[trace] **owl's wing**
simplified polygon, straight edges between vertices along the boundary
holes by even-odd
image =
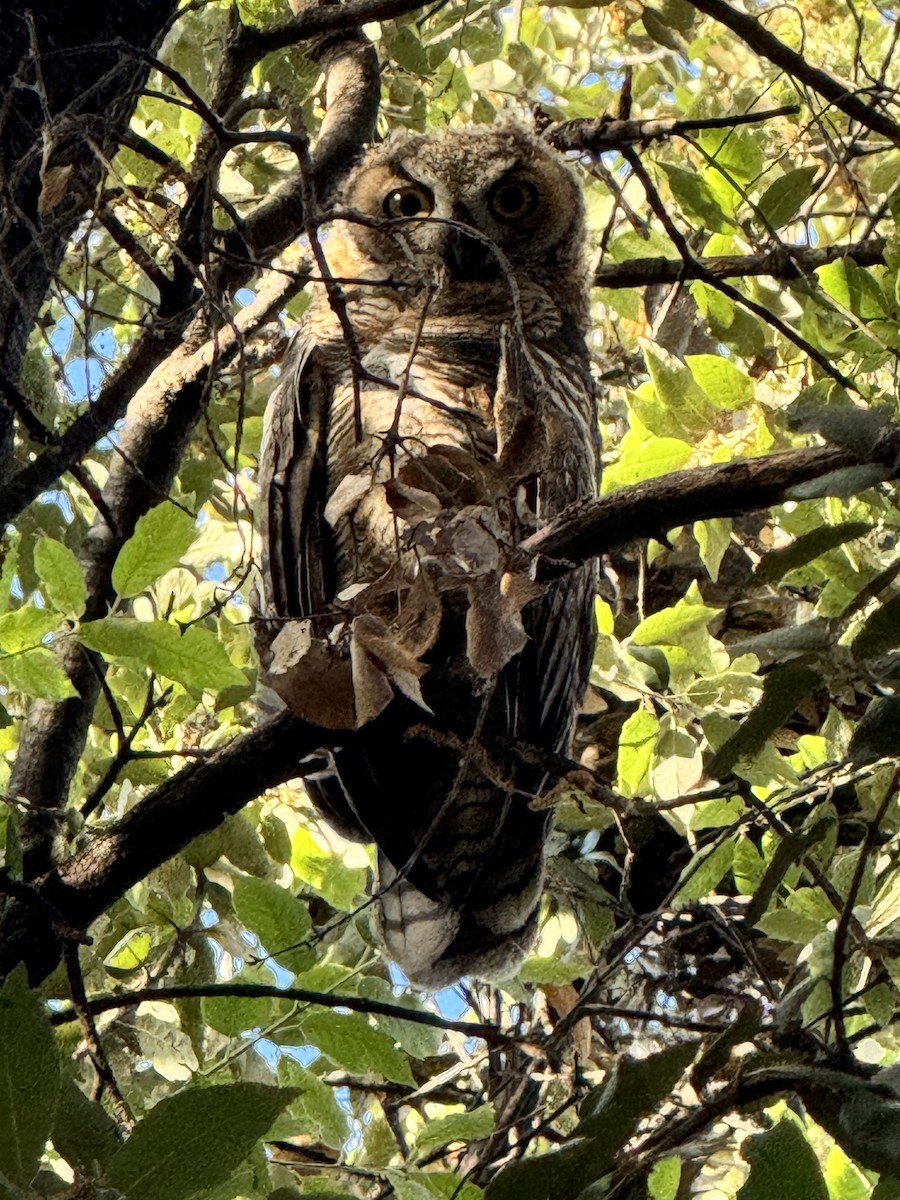
[[[316,360],[315,343],[303,332],[294,338],[284,359],[281,380],[268,403],[260,457],[259,484],[262,501],[262,569],[264,585],[263,617],[277,623],[286,619],[311,617],[322,612],[333,594],[333,554],[330,528],[323,518],[327,483],[326,466],[326,437],[329,402],[328,385]]]
[[[282,378],[268,402],[259,465],[262,556],[263,601],[257,643],[265,666],[268,648],[287,620],[315,617],[326,610],[334,596],[336,572],[332,529],[323,516],[327,495],[327,436],[331,399],[330,386],[317,360],[316,343],[303,331],[293,339],[282,365]],[[306,786],[322,814],[344,837],[365,841],[370,840],[339,781],[327,770],[317,778],[307,777]]]

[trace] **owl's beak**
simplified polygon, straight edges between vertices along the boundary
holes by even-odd
[[[442,255],[452,278],[462,282],[488,282],[497,279],[501,272],[500,262],[493,252],[490,242],[482,237],[468,234],[460,225],[468,225],[474,230],[476,226],[471,214],[464,204],[458,203],[453,206],[451,216],[458,226],[447,227],[442,246]]]

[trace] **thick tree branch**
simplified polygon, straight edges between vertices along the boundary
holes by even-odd
[[[299,759],[315,751],[321,743],[321,731],[286,713],[230,743],[210,759],[192,761],[132,809],[120,822],[96,835],[86,849],[54,869],[34,885],[34,899],[15,898],[0,918],[0,978],[20,962],[25,962],[33,982],[45,976],[59,961],[62,943],[47,913],[55,912],[57,926],[65,914],[72,914],[72,927],[83,930],[126,891],[196,837],[216,827],[228,813],[235,813],[266,789],[297,775]]]
[[[0,229],[0,354],[5,372],[16,383],[24,350],[51,279],[61,260],[69,239],[96,190],[106,160],[114,154],[149,68],[135,56],[118,54],[110,45],[116,39],[141,50],[156,48],[175,9],[175,0],[149,0],[137,5],[97,3],[82,9],[60,0],[8,10],[0,42],[0,187],[4,216]],[[0,477],[10,468],[12,413],[0,405]]]
[[[880,237],[860,243],[817,248],[807,247],[781,247],[755,255],[716,256],[688,261],[655,257],[632,259],[618,263],[601,263],[595,270],[594,285],[607,288],[637,287],[679,283],[696,279],[718,280],[731,277],[766,276],[787,280],[800,278],[831,262],[846,258],[863,267],[884,264],[885,242]]]
[[[425,7],[420,0],[347,0],[346,3],[323,3],[313,7],[305,8],[289,21],[278,25],[262,26],[242,26],[238,38],[238,45],[249,61],[255,62],[265,55],[307,39],[352,30],[369,22],[390,20]]]
[[[883,112],[862,99],[854,85],[813,64],[774,35],[756,18],[736,8],[725,0],[695,0],[695,8],[722,23],[740,37],[756,53],[803,82],[853,120],[891,140],[896,145],[900,145],[900,126]]]
[[[539,557],[538,578],[549,578],[589,558],[643,538],[663,538],[669,529],[716,517],[737,516],[786,501],[802,485],[854,467],[872,466],[881,469],[881,478],[895,477],[900,469],[900,429],[890,429],[867,458],[841,448],[815,447],[677,472],[630,486],[600,500],[573,507],[522,543],[519,549],[522,565],[530,558]]]
[[[97,415],[111,427],[127,402],[126,422],[103,494],[106,516],[97,520],[86,538],[82,554],[88,585],[87,620],[101,617],[115,598],[110,579],[115,557],[140,516],[167,494],[194,428],[205,407],[213,374],[238,353],[248,333],[270,319],[301,281],[278,276],[232,324],[223,326],[216,305],[198,313],[182,342],[183,332],[196,307],[197,281],[206,270],[208,202],[211,179],[199,178],[192,185],[184,208],[177,252],[173,255],[171,290],[162,296],[157,319],[132,354],[130,371],[123,369],[109,393],[105,391],[89,414],[89,424],[72,430],[17,475],[10,490],[15,503],[23,503],[72,466],[104,430],[96,430]],[[72,641],[64,648],[62,662],[78,694],[67,701],[36,700],[30,708],[9,788],[31,804],[23,827],[25,878],[32,881],[50,869],[55,824],[61,817],[99,694],[103,662]],[[312,174],[327,191],[344,175],[374,127],[379,82],[372,48],[362,35],[350,34],[333,45],[327,65],[327,78],[336,73],[349,94],[334,97],[336,111],[322,122],[323,151],[313,158]],[[286,244],[299,230],[283,219],[277,232],[280,245]],[[250,261],[239,262],[230,286],[247,278],[254,268]],[[121,380],[144,373],[144,385],[130,395]],[[211,154],[206,162],[210,172],[216,171],[217,159]],[[163,349],[157,331],[164,328]]]
[[[157,371],[156,380],[164,382],[171,365],[165,361],[185,337],[185,331],[196,310],[191,306],[146,329],[124,361],[106,381],[96,401],[54,443],[10,477],[0,496],[0,523],[8,523],[64,473],[71,470],[101,437],[105,436],[124,415],[133,396]],[[313,160],[315,193],[321,198],[331,195],[372,133],[377,110],[379,79],[372,46],[352,38],[328,51],[326,95],[334,97],[334,109],[325,116]],[[228,270],[228,288],[233,290],[246,284],[256,269],[254,259],[274,254],[299,235],[304,226],[299,171],[262,203],[245,222],[240,235],[236,234],[226,242],[235,257]],[[180,368],[171,363],[173,378]],[[255,253],[262,246],[264,254]]]

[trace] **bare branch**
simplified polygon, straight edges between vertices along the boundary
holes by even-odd
[[[617,119],[607,115],[597,119],[580,118],[548,125],[542,132],[544,139],[561,151],[582,151],[595,155],[638,143],[643,145],[705,130],[730,128],[799,113],[799,107],[791,105],[768,110],[699,120]]]
[[[783,246],[755,255],[742,255],[695,258],[690,261],[657,257],[637,258],[618,263],[600,263],[596,269],[593,282],[597,286],[609,288],[637,287],[680,283],[696,279],[709,280],[733,277],[764,276],[787,280],[799,278],[829,263],[846,258],[863,267],[884,264],[885,241],[879,237],[864,242],[817,248],[807,246],[787,247]]]
[[[865,461],[852,451],[831,447],[815,447],[677,472],[630,486],[601,500],[575,506],[521,544],[518,555],[523,566],[529,557],[539,556],[538,576],[545,579],[580,563],[641,538],[663,538],[671,528],[717,517],[737,516],[787,501],[799,486],[853,467],[869,464],[883,469],[882,478],[896,477],[900,468],[900,430],[890,429]]]
[[[287,1000],[329,1008],[343,1008],[369,1015],[384,1016],[440,1030],[460,1033],[468,1037],[480,1038],[492,1045],[506,1046],[523,1040],[505,1033],[494,1025],[449,1019],[434,1013],[412,1009],[366,997],[288,987],[283,989],[273,985],[227,984],[151,986],[128,993],[99,996],[86,1000],[83,1006],[94,1016],[151,1001],[194,998],[231,997],[239,999],[268,998]],[[73,1007],[51,1015],[51,1024],[60,1025],[79,1019],[79,1011]]]
[[[879,109],[862,99],[854,85],[813,64],[774,35],[756,18],[739,10],[724,0],[696,0],[695,8],[724,24],[746,42],[757,54],[775,64],[806,84],[853,120],[891,140],[896,145],[900,145],[900,126]]]

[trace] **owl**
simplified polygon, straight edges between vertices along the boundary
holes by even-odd
[[[419,986],[438,989],[465,975],[503,979],[516,971],[537,930],[550,804],[542,802],[566,755],[593,654],[594,568],[562,565],[553,583],[539,586],[514,554],[518,543],[570,505],[596,496],[598,468],[597,418],[586,343],[590,299],[582,195],[571,169],[530,130],[511,124],[426,135],[403,131],[371,149],[348,178],[340,205],[318,229],[318,280],[267,410],[259,473],[263,584],[257,635],[267,682],[290,708],[323,729],[323,752],[305,783],[321,815],[342,835],[377,844],[377,923],[386,954]]]

